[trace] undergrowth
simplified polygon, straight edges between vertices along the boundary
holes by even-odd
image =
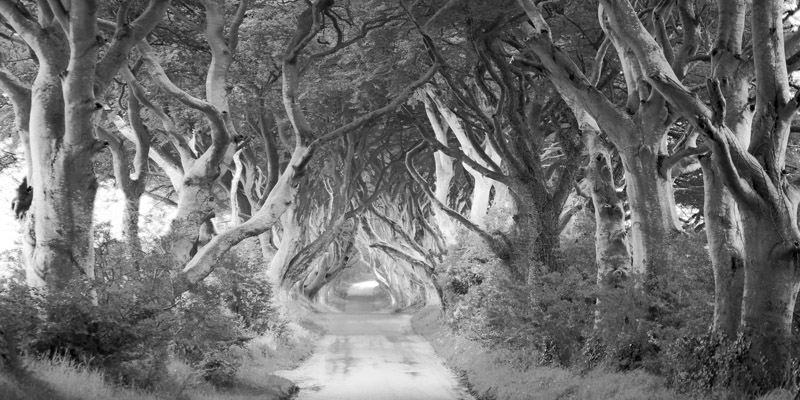
[[[443,263],[445,269],[438,277],[447,305],[441,320],[446,327],[433,338],[455,365],[473,375],[469,379],[490,398],[504,399],[527,398],[678,398],[753,398],[754,393],[763,393],[747,368],[749,344],[742,338],[725,338],[710,332],[714,297],[713,277],[703,234],[681,234],[664,244],[670,267],[658,281],[649,282],[651,290],[643,291],[634,276],[613,287],[598,289],[593,239],[590,228],[583,227],[577,230],[581,235],[563,237],[558,270],[552,271],[532,260],[514,261],[525,265],[510,265],[496,258],[481,239],[468,233],[463,235],[458,246],[451,247]],[[487,357],[474,359],[465,356],[482,352]],[[527,271],[526,277],[521,280],[517,271]],[[524,246],[526,242],[520,241],[512,246]]]
[[[131,258],[124,245],[110,237],[107,230],[98,229],[95,278],[91,281],[76,279],[61,290],[45,293],[28,288],[19,279],[20,273],[0,282],[0,333],[12,355],[23,355],[19,361],[5,362],[4,391],[28,387],[30,379],[39,379],[67,398],[124,398],[119,395],[109,396],[109,391],[126,389],[141,394],[181,393],[191,386],[197,393],[239,390],[243,385],[265,390],[258,382],[267,379],[267,375],[252,376],[251,370],[274,371],[271,365],[288,364],[277,359],[299,360],[311,346],[296,341],[290,334],[288,322],[280,317],[273,306],[270,286],[263,274],[262,262],[249,255],[260,253],[255,242],[247,243],[230,252],[219,261],[214,273],[190,292],[177,297],[172,295],[168,267],[164,266],[165,255],[157,251]],[[72,396],[70,383],[98,388],[96,397]],[[289,385],[275,381],[277,387]]]

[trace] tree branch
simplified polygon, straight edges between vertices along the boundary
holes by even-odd
[[[459,213],[439,201],[416,169],[413,163],[413,159],[416,154],[420,152],[425,145],[425,142],[420,142],[406,154],[405,163],[407,169],[416,183],[417,183],[431,202],[437,204],[440,209],[453,219],[457,221],[467,228],[480,236],[501,259],[508,259],[510,249],[503,238],[496,238],[479,227],[464,217]]]
[[[153,50],[147,42],[142,41],[137,46],[145,62],[150,68],[160,86],[182,103],[189,107],[199,111],[204,114],[209,121],[212,128],[212,145],[204,152],[204,157],[208,157],[209,160],[220,160],[224,154],[230,141],[230,138],[224,118],[223,113],[211,104],[202,100],[196,98],[179,88],[170,80],[153,54]],[[216,164],[214,161],[210,164]]]
[[[133,47],[147,36],[161,22],[170,4],[170,0],[150,0],[146,9],[131,23],[127,25],[127,9],[122,6],[118,14],[118,22],[115,27],[114,40],[97,66],[97,87],[103,88],[108,85],[126,61],[128,54]]]

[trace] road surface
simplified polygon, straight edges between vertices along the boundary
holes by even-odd
[[[278,372],[278,374],[295,382],[301,388],[297,399],[304,400],[467,400],[473,399],[461,386],[456,377],[435,354],[430,344],[423,337],[413,334],[410,323],[411,315],[372,312],[377,307],[372,296],[351,288],[348,295],[344,313],[321,314],[319,322],[326,327],[327,333],[321,340],[313,356],[295,370]]]

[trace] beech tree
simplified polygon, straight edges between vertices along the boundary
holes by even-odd
[[[579,141],[574,135],[573,124],[563,120],[563,106],[559,109],[555,101],[539,103],[533,93],[538,89],[526,74],[516,74],[506,67],[503,58],[495,53],[490,45],[485,44],[483,60],[478,62],[479,73],[469,85],[455,85],[456,78],[447,78],[455,99],[465,110],[458,116],[435,89],[429,88],[427,94],[435,103],[457,138],[460,150],[420,129],[427,142],[444,155],[449,155],[463,163],[473,179],[471,210],[468,217],[461,217],[452,209],[448,215],[483,236],[502,258],[523,259],[528,252],[546,268],[560,269],[556,257],[559,247],[559,234],[572,214],[562,212],[572,189],[581,158]],[[484,219],[488,210],[490,195],[494,187],[496,203],[507,202],[506,196],[513,199],[514,211],[513,226],[510,233],[514,238],[528,244],[527,248],[512,250],[503,236],[489,234]],[[433,196],[438,209],[450,209],[438,196]],[[498,39],[489,37],[482,39],[493,44]],[[421,185],[428,186],[419,179]],[[498,34],[489,32],[489,36]]]
[[[754,2],[749,13],[744,1],[718,1],[718,33],[710,59],[715,67],[707,84],[709,105],[682,84],[682,65],[676,65],[659,34],[651,34],[641,21],[638,14],[627,0],[613,1],[602,0],[601,5],[601,23],[608,23],[609,32],[627,53],[642,80],[673,107],[699,131],[710,151],[707,180],[720,179],[735,200],[742,218],[745,257],[744,288],[739,329],[751,343],[751,355],[757,382],[767,389],[785,384],[790,366],[791,331],[794,306],[800,283],[795,255],[798,250],[797,197],[796,178],[785,169],[787,139],[799,102],[791,93],[787,64],[796,50],[795,37],[784,38],[783,1]],[[521,1],[532,23],[528,39],[556,82],[598,118],[598,124],[615,109],[588,82],[583,75],[549,40],[550,32],[539,9],[531,2]],[[732,241],[727,261],[716,264],[728,268],[729,272],[717,272],[718,286],[717,327],[730,333],[738,315],[734,272],[743,265],[736,247],[738,230],[734,214],[719,229],[717,239]],[[742,47],[745,24],[749,18],[752,43],[752,59]],[[717,200],[719,215],[736,213],[731,204]],[[755,104],[748,102],[750,75],[756,79]],[[692,21],[687,19],[683,31],[692,31]],[[732,65],[724,60],[737,60]]]
[[[588,82],[583,73],[550,39],[550,30],[539,8],[531,1],[519,1],[533,25],[523,23],[522,30],[527,31],[521,39],[525,42],[532,55],[538,58],[551,81],[563,96],[570,98],[590,114],[609,137],[619,152],[625,171],[626,191],[631,210],[631,238],[634,271],[652,285],[668,266],[668,258],[664,252],[663,243],[669,240],[669,232],[680,230],[674,199],[671,176],[663,176],[658,164],[660,157],[666,156],[666,133],[677,117],[667,108],[666,100],[659,92],[649,90],[638,63],[622,40],[611,30],[605,29],[621,63],[628,94],[624,107],[617,106],[600,91]],[[677,69],[682,71],[695,49],[686,41],[676,52],[669,50]],[[656,21],[664,20],[662,14]],[[669,11],[659,9],[660,14]]]
[[[92,160],[105,144],[96,138],[94,125],[103,106],[99,101],[126,59],[129,51],[159,23],[170,1],[153,0],[134,20],[130,20],[129,3],[123,3],[116,13],[116,24],[111,41],[107,45],[98,28],[100,5],[95,1],[72,2],[66,6],[60,1],[36,1],[35,15],[21,2],[0,1],[0,12],[6,27],[24,41],[34,55],[37,71],[35,79],[29,84],[15,78],[5,69],[1,79],[3,91],[10,94],[17,113],[17,126],[29,159],[29,183],[33,188],[33,204],[28,216],[31,225],[26,236],[25,255],[28,269],[27,278],[30,285],[60,288],[78,272],[93,278],[93,222],[94,200],[97,187]]]

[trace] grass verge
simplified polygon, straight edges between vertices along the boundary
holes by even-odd
[[[414,330],[430,342],[439,356],[453,369],[460,373],[475,397],[479,400],[562,400],[570,399],[583,400],[660,400],[699,399],[695,397],[682,395],[665,386],[664,379],[642,371],[618,372],[596,369],[582,374],[568,369],[541,366],[522,371],[507,362],[510,358],[505,351],[485,349],[480,343],[465,338],[455,333],[442,323],[439,308],[427,307],[418,312],[411,321]],[[778,390],[759,398],[759,400],[791,400],[795,397],[789,391]],[[720,399],[731,399],[735,398],[724,396]]]
[[[23,367],[18,371],[0,371],[0,399],[5,400],[215,400],[280,400],[289,398],[298,390],[290,380],[273,375],[275,371],[293,368],[312,353],[318,334],[296,324],[290,327],[292,340],[288,341],[269,336],[262,336],[249,341],[245,348],[240,349],[242,364],[236,375],[235,384],[228,388],[217,388],[203,381],[200,372],[177,360],[171,360],[167,366],[167,376],[156,385],[156,389],[150,393],[114,386],[100,371],[89,369],[65,359],[23,359]]]

